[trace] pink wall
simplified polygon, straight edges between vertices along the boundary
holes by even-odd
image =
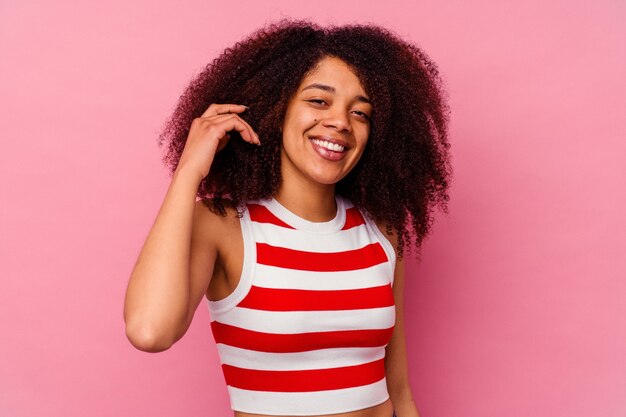
[[[410,264],[407,291],[408,348],[414,397],[423,417],[582,416],[623,417],[626,413],[626,256],[626,223],[622,214],[626,211],[626,92],[625,3],[617,1],[577,2],[564,1],[392,2],[193,1],[173,3],[149,1],[47,2],[4,0],[0,6],[0,179],[0,248],[2,280],[0,295],[0,415],[9,417],[140,416],[229,416],[226,392],[210,332],[206,307],[202,305],[187,336],[168,352],[149,354],[134,350],[124,337],[122,305],[127,278],[169,182],[155,141],[158,131],[187,81],[220,50],[265,23],[286,16],[314,18],[320,22],[377,22],[419,43],[439,63],[448,83],[453,111],[452,136],[455,172],[449,216],[440,216],[434,234],[426,242],[421,263]]]

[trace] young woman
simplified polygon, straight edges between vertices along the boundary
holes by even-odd
[[[419,417],[409,383],[403,319],[403,252],[412,246],[417,249],[429,230],[434,206],[445,210],[450,172],[447,136],[448,111],[436,66],[420,49],[380,27],[359,25],[322,28],[310,22],[285,20],[260,30],[228,49],[190,83],[160,139],[169,144],[165,159],[174,176],[133,271],[127,289],[124,313],[127,337],[136,348],[153,353],[167,349],[184,335],[202,298],[207,297],[212,327],[235,417],[291,415],[358,417]]]

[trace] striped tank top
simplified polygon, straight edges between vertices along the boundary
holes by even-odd
[[[388,399],[384,364],[385,348],[390,341],[395,321],[395,307],[392,289],[396,256],[394,248],[369,217],[363,215],[347,199],[337,196],[337,215],[329,222],[310,222],[291,212],[274,199],[248,202],[240,220],[244,244],[243,267],[239,283],[233,292],[223,299],[208,302],[211,329],[215,340],[232,409],[249,413],[276,415],[319,415],[353,411],[374,406]]]

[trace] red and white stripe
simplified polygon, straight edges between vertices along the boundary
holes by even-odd
[[[310,415],[346,412],[379,404],[388,398],[384,365],[385,347],[391,338],[395,321],[395,308],[392,290],[395,255],[390,244],[378,230],[373,222],[363,216],[347,200],[337,197],[338,215],[332,222],[317,224],[298,218],[273,200],[250,203],[241,220],[244,243],[244,264],[241,279],[235,291],[222,301],[208,301],[211,318],[211,327],[217,346],[233,409],[251,413],[280,415]]]

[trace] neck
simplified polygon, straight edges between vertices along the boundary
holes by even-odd
[[[278,202],[290,211],[303,219],[313,222],[326,222],[335,218],[337,211],[335,196],[335,184],[301,184],[296,180],[286,181],[283,175],[283,180],[275,198]]]

